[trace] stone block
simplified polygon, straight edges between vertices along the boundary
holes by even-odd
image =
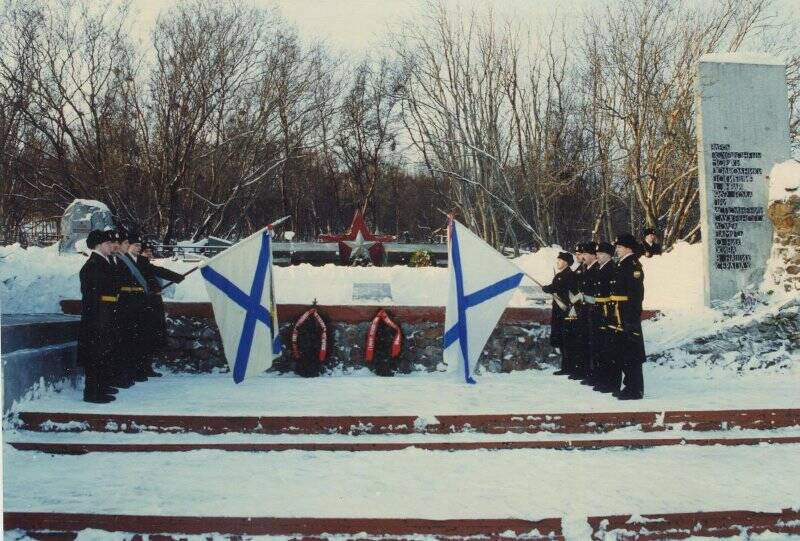
[[[211,357],[212,353],[209,349],[205,348],[200,348],[194,349],[191,353],[192,358],[202,360],[207,360]]]
[[[785,161],[790,155],[788,128],[789,118],[785,66],[781,62],[766,56],[756,56],[744,54],[706,55],[700,59],[697,80],[697,119],[701,228],[705,240],[704,261],[705,301],[707,305],[728,300],[752,285],[762,283],[772,243],[773,229],[767,214],[768,185],[765,178],[775,164]]]

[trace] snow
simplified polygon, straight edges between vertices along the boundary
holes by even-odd
[[[23,248],[18,244],[0,247],[0,313],[61,313],[59,300],[80,298],[80,290],[78,273],[86,260],[85,256],[78,254],[59,255],[57,244],[43,248],[35,247]]]
[[[333,265],[316,266],[302,264],[288,267],[275,267],[276,297],[280,304],[309,304],[315,299],[322,305],[373,304],[369,299],[353,300],[353,284],[358,283],[389,283],[393,299],[386,305],[425,306],[445,306],[447,291],[447,269],[434,267],[416,268],[402,266],[384,267],[348,267]],[[80,298],[78,273],[86,258],[79,254],[58,254],[56,246],[25,249],[16,244],[0,248],[0,307],[3,313],[35,313],[60,312],[59,300]],[[702,306],[702,274],[699,268],[702,246],[678,243],[672,252],[663,256],[642,261],[646,277],[645,308],[666,310]],[[560,247],[552,246],[513,260],[521,269],[544,284],[550,283],[554,273],[554,263]],[[167,290],[164,295],[168,300],[180,302],[209,302],[205,282],[199,272],[193,272],[182,283]],[[518,289],[511,298],[510,307],[549,306],[549,298],[540,292],[531,296],[524,289]],[[196,266],[197,262],[167,259],[160,259],[153,262],[184,274]],[[521,285],[536,287],[526,276]],[[325,287],[310,287],[310,284],[321,284]]]
[[[232,432],[221,434],[206,435],[182,431],[160,432],[145,430],[138,432],[116,432],[111,430],[124,430],[131,427],[114,426],[114,422],[107,425],[108,432],[78,432],[87,428],[76,423],[58,430],[29,431],[16,429],[9,424],[4,433],[3,441],[7,443],[18,442],[34,443],[83,444],[191,444],[199,445],[244,443],[253,444],[367,444],[394,443],[415,444],[477,442],[531,442],[605,440],[621,439],[628,440],[666,440],[683,439],[689,445],[693,440],[714,439],[768,438],[800,437],[800,426],[766,430],[736,428],[722,431],[692,431],[670,426],[664,431],[655,432],[643,431],[639,425],[631,426],[600,433],[571,433],[547,432],[525,433],[508,432],[499,434],[467,431],[444,434],[418,433],[404,434],[367,434],[362,431],[349,434],[257,434]]]
[[[645,291],[644,308],[661,311],[658,321],[645,321],[644,326],[647,353],[656,353],[679,345],[687,340],[743,321],[703,306],[702,245],[678,242],[670,252],[658,257],[640,259],[645,275]],[[288,267],[275,267],[276,298],[279,304],[309,304],[315,300],[322,305],[344,305],[373,304],[378,301],[366,299],[353,300],[354,283],[385,283],[390,285],[392,299],[380,301],[383,305],[428,306],[445,306],[448,288],[446,268],[376,267],[347,267],[334,265],[316,266],[302,264]],[[57,246],[25,249],[16,244],[0,248],[0,313],[60,313],[59,300],[80,298],[78,273],[85,260],[82,254],[58,254]],[[512,260],[524,271],[543,283],[549,283],[554,273],[554,263],[560,247],[552,246]],[[193,272],[180,284],[170,286],[164,293],[165,299],[176,302],[209,302],[205,282],[199,272]],[[511,299],[509,306],[549,308],[550,301],[527,276]],[[167,259],[160,259],[153,262],[184,274],[196,266],[197,262]]]
[[[457,383],[439,374],[416,373],[388,378],[376,377],[366,370],[339,376],[307,379],[290,376],[265,375],[249,378],[236,386],[229,374],[184,375],[170,374],[120,391],[116,401],[102,406],[103,413],[145,414],[302,416],[307,415],[416,415],[428,424],[437,415],[460,414],[542,414],[568,412],[697,410],[718,409],[800,408],[800,367],[781,371],[752,371],[741,374],[730,370],[699,367],[677,369],[647,363],[644,367],[645,397],[644,401],[619,401],[610,395],[598,393],[567,378],[552,375],[551,371],[521,371],[504,374],[476,374],[477,386]],[[47,411],[98,412],[97,406],[81,401],[81,390],[66,389],[60,392],[48,392],[39,400],[26,401],[13,407],[15,411]]]
[[[709,53],[705,54],[700,58],[700,62],[732,63],[751,64],[765,65],[786,66],[784,61],[768,54],[756,52],[737,52],[721,53]]]
[[[800,188],[800,160],[791,159],[775,165],[771,170],[769,176],[769,201],[780,201],[792,195],[800,195],[797,188]]]
[[[616,438],[797,436],[800,426],[772,430],[688,431],[644,432],[636,425],[604,434],[492,434],[324,435],[196,434],[27,432],[4,426],[3,461],[6,511],[202,516],[346,517],[406,517],[440,519],[513,517],[534,520],[560,516],[567,539],[588,539],[586,516],[629,515],[636,524],[647,514],[743,509],[776,513],[800,500],[800,444],[724,447],[675,446],[636,450],[613,448],[588,451],[523,450],[427,451],[412,447],[401,451],[357,452],[289,451],[258,453],[208,450],[168,453],[96,453],[73,456],[14,450],[9,441],[76,443],[221,443],[501,441]],[[264,375],[234,386],[228,374],[168,375],[120,391],[115,402],[98,407],[81,402],[79,390],[67,389],[18,406],[17,410],[208,415],[417,415],[415,427],[438,423],[437,413],[534,413],[568,411],[658,411],[682,409],[797,408],[800,369],[740,374],[696,368],[677,370],[646,364],[646,401],[620,402],[545,370],[478,376],[479,385],[471,386],[420,375],[379,378],[360,372],[343,377],[309,379]],[[85,530],[78,539],[115,539],[104,532]],[[6,539],[24,539],[22,532],[6,532]],[[767,535],[758,539],[790,539]]]
[[[47,491],[17,490],[7,491],[4,504],[8,511],[34,510],[55,512],[198,516],[255,516],[408,517],[438,519],[513,517],[527,519],[582,517],[603,514],[640,514],[741,509],[776,512],[800,500],[800,444],[732,447],[675,446],[631,452],[619,449],[578,452],[526,450],[442,452],[413,449],[360,453],[289,451],[277,453],[238,453],[204,450],[175,453],[93,453],[89,469],[85,457],[23,452],[4,445],[5,481],[11,487],[47,487]]]
[[[84,199],[74,199],[72,203],[70,204],[68,208],[79,204],[91,207],[95,207],[101,210],[106,212],[110,212],[109,208],[106,204],[96,200]]]

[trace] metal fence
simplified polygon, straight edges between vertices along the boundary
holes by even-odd
[[[23,247],[34,246],[42,247],[51,245],[59,241],[62,237],[60,227],[61,229],[60,217],[55,217],[51,218],[45,218],[35,221],[26,223],[14,228],[0,227],[0,245],[7,245],[18,243]]]

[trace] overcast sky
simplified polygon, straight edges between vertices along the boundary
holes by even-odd
[[[340,53],[354,61],[358,61],[365,55],[382,57],[381,47],[387,43],[387,33],[400,29],[401,24],[423,13],[428,4],[426,0],[244,0],[256,5],[277,7],[285,19],[298,30],[299,36],[306,43],[322,41],[335,53]],[[544,35],[554,20],[563,20],[568,40],[570,31],[569,20],[578,22],[584,13],[602,10],[607,3],[612,3],[616,0],[444,0],[448,4],[468,11],[472,8],[485,9],[490,5],[499,21],[509,20],[519,24],[520,29],[532,36],[529,46],[534,45],[537,35]],[[147,48],[150,34],[159,13],[176,4],[178,0],[132,0],[134,38],[138,40]],[[776,14],[779,19],[792,21],[800,36],[800,0],[773,0]],[[687,0],[691,3],[715,3],[720,0]],[[753,49],[753,44],[746,44],[744,49]]]
[[[385,42],[384,37],[388,31],[399,29],[400,23],[423,11],[426,5],[425,0],[252,0],[256,5],[277,6],[284,17],[298,29],[301,39],[308,41],[322,40],[339,52],[360,56],[372,52]],[[555,17],[561,16],[577,18],[583,13],[602,9],[606,3],[601,0],[446,0],[448,4],[468,10],[473,7],[486,8],[490,4],[499,20],[509,19],[519,23],[524,28],[546,28]],[[177,0],[133,0],[134,20],[138,38],[147,44],[149,34],[160,11],[175,4]],[[800,0],[775,0],[776,9],[782,17],[795,20],[800,28]],[[689,0],[693,2],[704,3],[715,2],[719,0]]]

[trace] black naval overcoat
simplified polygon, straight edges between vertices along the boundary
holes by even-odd
[[[614,309],[614,322],[610,326],[614,331],[614,352],[621,366],[624,377],[624,392],[628,394],[641,395],[644,390],[642,367],[646,356],[641,323],[642,308],[644,293],[644,274],[641,264],[633,254],[617,262],[612,288],[611,298]]]
[[[569,296],[570,292],[574,292],[577,288],[576,281],[576,275],[568,265],[565,269],[556,273],[551,284],[541,287],[545,293],[557,295],[569,308],[570,304]],[[563,348],[564,324],[564,320],[568,313],[561,309],[554,299],[552,303],[551,324],[551,331],[550,342],[553,347]]]
[[[85,368],[87,389],[96,392],[98,385],[103,384],[115,351],[114,346],[116,338],[118,289],[117,274],[112,264],[96,252],[92,252],[88,259],[79,272],[82,299],[78,341],[78,363]]]
[[[152,352],[162,347],[166,340],[166,322],[164,305],[161,293],[162,289],[160,279],[178,283],[185,279],[183,275],[160,266],[153,265],[147,257],[139,256],[135,262],[147,281],[150,292],[145,311],[145,328],[149,337],[147,349]]]

